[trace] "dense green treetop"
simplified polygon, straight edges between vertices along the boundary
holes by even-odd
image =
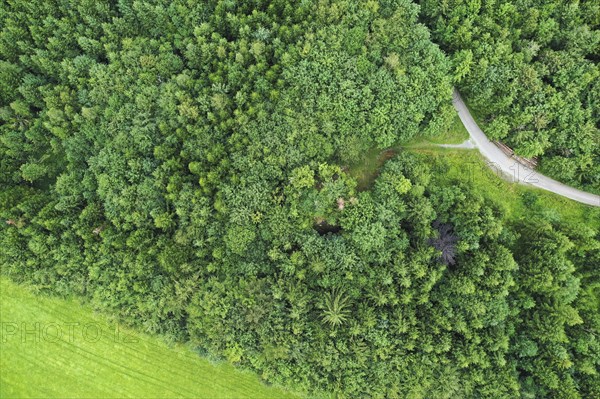
[[[465,50],[449,60],[431,40],[428,29],[418,21],[420,7],[409,1],[105,1],[5,1],[0,7],[0,219],[1,273],[60,295],[78,294],[138,328],[176,340],[191,341],[202,352],[258,371],[265,380],[312,392],[336,392],[340,397],[435,398],[593,397],[598,391],[598,231],[557,221],[537,210],[526,224],[508,224],[502,210],[462,182],[439,179],[445,166],[402,151],[384,164],[371,188],[360,191],[347,166],[361,160],[369,148],[385,148],[418,135],[436,136],[452,121],[451,93],[457,57],[470,57]],[[597,164],[579,169],[586,180]],[[580,101],[585,90],[572,92]],[[470,71],[463,78],[476,82]]]
[[[504,141],[515,149],[518,154],[527,157],[540,157],[540,169],[568,184],[580,186],[588,190],[600,192],[600,62],[600,5],[597,1],[511,0],[480,1],[476,0],[421,0],[422,14],[432,30],[434,39],[450,54],[455,82],[478,113],[485,124],[485,132],[492,139]]]

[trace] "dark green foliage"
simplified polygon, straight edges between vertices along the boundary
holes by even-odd
[[[357,193],[357,182],[345,171],[371,147],[383,148],[418,134],[436,135],[450,122],[450,63],[430,40],[427,28],[417,23],[418,7],[407,0],[381,2],[333,1],[89,2],[8,1],[0,9],[0,119],[0,236],[2,273],[61,295],[77,294],[145,331],[192,343],[210,354],[259,371],[265,380],[315,392],[335,392],[341,397],[511,398],[526,395],[591,397],[598,391],[598,349],[597,232],[556,225],[504,226],[504,214],[463,184],[441,184],[423,159],[402,152],[385,163],[371,189]],[[519,240],[530,235],[532,252]]]
[[[514,148],[518,154],[527,157],[540,157],[541,170],[571,185],[577,185],[600,193],[600,68],[598,64],[600,53],[600,6],[594,1],[568,1],[510,0],[488,1],[456,0],[445,1],[421,0],[423,18],[432,29],[434,39],[451,55],[455,82],[469,101],[481,114],[488,136],[493,139],[502,140]]]

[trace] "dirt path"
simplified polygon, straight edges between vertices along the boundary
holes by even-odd
[[[472,139],[468,139],[463,142],[464,143],[458,144],[439,144],[438,147],[451,148],[468,149],[472,149],[476,148],[475,144],[473,143]]]
[[[471,137],[470,141],[477,147],[480,152],[489,162],[490,167],[511,177],[513,181],[534,186],[557,194],[585,204],[600,207],[600,196],[573,188],[536,172],[526,167],[509,157],[486,137],[473,118],[459,93],[455,89],[453,99],[453,103],[463,124]]]

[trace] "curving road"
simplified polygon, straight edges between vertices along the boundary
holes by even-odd
[[[600,207],[600,196],[579,190],[561,183],[555,180],[540,174],[526,167],[508,156],[488,139],[472,117],[459,92],[455,90],[453,97],[453,103],[463,124],[471,137],[471,141],[488,161],[491,168],[510,177],[512,181],[530,185],[543,189],[585,204]]]

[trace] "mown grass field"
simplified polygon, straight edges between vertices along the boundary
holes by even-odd
[[[0,317],[2,337],[0,343],[0,398],[279,398],[296,398],[293,394],[262,384],[257,375],[237,370],[228,364],[213,364],[183,345],[169,346],[157,338],[137,333],[111,322],[105,317],[94,313],[89,307],[80,305],[77,300],[66,300],[37,295],[3,277],[0,277]]]

